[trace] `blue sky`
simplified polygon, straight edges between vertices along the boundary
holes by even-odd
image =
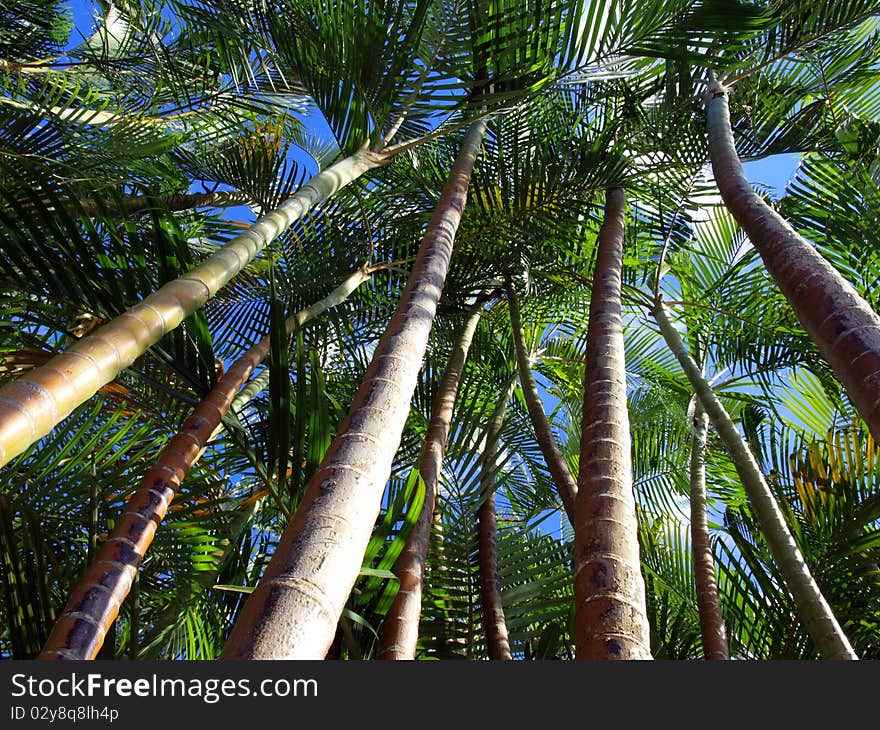
[[[781,154],[758,160],[744,163],[744,168],[749,181],[754,185],[765,185],[776,191],[772,197],[782,197],[785,186],[794,173],[801,157],[796,154]]]
[[[786,185],[794,173],[799,162],[799,155],[788,154],[786,155],[777,155],[765,159],[746,162],[744,166],[747,177],[757,187],[770,189],[772,197],[777,198],[783,196]],[[76,46],[94,31],[95,15],[99,12],[97,3],[89,0],[77,0],[69,4],[73,14],[74,29],[71,35],[68,47]],[[557,405],[556,400],[548,394],[541,383],[542,395],[547,412],[551,414]],[[249,219],[253,217],[247,209],[235,210],[242,218]],[[542,525],[543,529],[554,531],[553,519],[549,524]]]

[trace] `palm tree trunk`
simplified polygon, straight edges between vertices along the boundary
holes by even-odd
[[[679,361],[693,389],[723,442],[742,482],[766,542],[794,599],[799,617],[824,658],[829,659],[858,659],[814,579],[799,550],[761,470],[752,453],[709,384],[688,352],[677,330],[668,317],[662,303],[658,303],[652,313],[666,342]]]
[[[527,409],[535,431],[537,441],[561,499],[564,508],[570,522],[574,525],[577,487],[566,462],[556,442],[540,398],[535,380],[532,374],[529,354],[526,347],[519,306],[512,283],[508,278],[506,283],[512,332],[515,349],[517,366]]]
[[[831,366],[867,425],[875,441],[880,442],[880,318],[857,292],[819,253],[753,191],[746,178],[736,151],[731,130],[726,89],[712,78],[706,98],[710,152],[715,179],[726,206],[748,235],[768,270],[818,349]]]
[[[392,319],[379,344],[349,412],[317,472],[307,484],[305,497],[288,525],[262,579],[241,610],[221,658],[323,658],[332,640],[336,625],[359,572],[409,410],[409,406],[448,269],[456,233],[466,201],[470,178],[486,127],[481,120],[470,127],[425,234],[411,276]]]
[[[497,524],[495,504],[495,476],[497,448],[507,404],[513,390],[512,384],[496,409],[488,429],[483,456],[483,473],[481,482],[482,502],[478,510],[478,539],[479,585],[488,656],[490,660],[512,660],[508,633],[502,603],[498,565],[497,536]]]
[[[81,199],[77,201],[78,211],[74,208],[73,213],[79,212],[90,217],[96,217],[103,213],[121,216],[133,216],[157,207],[173,211],[189,210],[201,207],[210,207],[221,208],[252,205],[253,197],[238,191],[213,191],[215,192],[188,193],[166,196],[137,195],[127,196],[118,201],[110,200]],[[23,213],[27,214],[29,205],[25,204]],[[49,206],[45,210],[54,211],[55,207]],[[4,209],[5,213],[13,209]]]
[[[44,365],[37,367],[0,389],[0,467],[48,433],[75,408],[84,402],[165,335],[202,306],[246,265],[270,242],[319,202],[324,200],[368,170],[385,162],[385,157],[370,152],[365,148],[316,175],[294,195],[189,272],[162,287],[126,312],[82,339]]]
[[[172,600],[161,610],[153,621],[150,629],[139,643],[137,654],[131,658],[144,659],[155,658],[159,650],[166,642],[197,597],[217,583],[219,575],[227,562],[233,560],[238,550],[238,539],[251,524],[256,510],[268,494],[268,490],[263,489],[247,499],[235,509],[236,513],[227,523],[221,544],[222,554],[216,562],[217,570],[209,570],[199,571],[191,583],[175,586],[175,594]]]
[[[604,219],[599,235],[596,268],[592,289],[586,355],[580,462],[575,523],[575,631],[576,659],[650,659],[649,623],[647,617],[644,581],[641,573],[632,474],[621,305],[621,282],[626,198],[623,189],[613,188],[606,192]]]
[[[717,587],[714,562],[708,526],[705,460],[709,419],[699,399],[694,398],[693,431],[690,464],[690,528],[698,608],[704,655],[706,659],[729,660],[729,650]]]
[[[162,451],[153,467],[146,473],[127,503],[125,512],[73,590],[65,607],[59,615],[39,659],[93,659],[100,649],[106,633],[115,620],[159,525],[185,476],[197,460],[208,442],[219,429],[236,393],[254,370],[268,355],[270,344],[268,335],[234,363],[197,407]],[[362,267],[325,298],[287,319],[285,323],[289,334],[318,315],[343,301],[362,283],[371,277],[368,269]]]
[[[452,414],[468,352],[483,309],[483,303],[478,301],[464,326],[449,360],[439,385],[419,463],[419,474],[425,485],[425,497],[419,517],[394,565],[393,571],[399,580],[399,589],[385,617],[378,658],[389,660],[414,660],[417,643],[425,565],[429,539],[435,513],[440,473],[451,423]]]
[[[187,193],[157,198],[153,196],[144,195],[128,196],[117,202],[109,200],[102,203],[89,199],[80,200],[79,205],[85,215],[92,217],[97,216],[102,210],[111,215],[134,215],[149,210],[155,205],[160,205],[171,211],[180,211],[203,207],[213,207],[220,208],[250,205],[254,200],[247,194],[236,191],[215,191],[200,193]]]

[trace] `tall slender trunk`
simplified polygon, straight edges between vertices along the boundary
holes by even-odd
[[[705,458],[706,454],[709,419],[699,398],[694,397],[693,430],[690,463],[690,521],[692,552],[699,617],[704,655],[706,659],[724,660],[729,659],[729,650],[721,608],[715,573],[715,568],[708,525]]]
[[[434,521],[440,473],[458,390],[470,346],[483,309],[481,301],[474,308],[464,326],[449,360],[439,385],[419,463],[419,473],[425,485],[425,497],[419,517],[394,565],[393,571],[399,580],[399,589],[384,619],[380,649],[377,658],[389,660],[410,660],[415,658],[421,608],[425,565],[431,528]]]
[[[512,660],[509,639],[502,602],[498,564],[497,535],[497,522],[495,504],[495,478],[498,444],[507,404],[513,390],[512,384],[499,403],[488,428],[482,460],[481,494],[483,500],[478,510],[478,541],[479,585],[488,656],[490,660]]]
[[[723,442],[742,482],[766,542],[794,599],[798,615],[823,657],[827,659],[858,659],[814,579],[799,550],[761,470],[752,453],[697,365],[688,352],[677,330],[670,320],[662,304],[658,303],[652,313],[668,346],[678,359],[693,389]]]
[[[262,217],[249,228],[189,272],[162,287],[126,312],[88,335],[60,354],[0,389],[0,467],[48,433],[75,408],[86,400],[199,308],[248,264],[270,242],[319,202],[327,198],[368,170],[383,163],[384,157],[375,155],[365,148],[316,175],[276,209]]]
[[[644,585],[639,558],[638,529],[633,490],[621,304],[621,286],[626,198],[623,189],[613,188],[606,191],[604,220],[599,233],[597,259],[591,299],[586,351],[581,446],[575,528],[575,566],[574,570],[576,659],[650,659],[650,641]]]
[[[381,503],[381,499],[400,439],[451,257],[455,235],[466,201],[471,172],[482,142],[486,123],[472,123],[424,236],[413,271],[393,317],[378,346],[350,410],[321,465],[307,485],[304,499],[285,531],[260,582],[241,610],[221,658],[323,658],[332,641],[337,623],[357,576]]]
[[[128,196],[119,201],[108,200],[102,203],[89,199],[80,200],[79,204],[85,214],[92,217],[98,215],[101,210],[106,210],[109,214],[126,215],[134,215],[151,209],[156,203],[172,211],[180,211],[203,207],[213,207],[220,208],[250,205],[253,201],[250,195],[237,191],[215,191],[200,193],[184,193],[157,198],[153,196],[143,195]]]
[[[706,97],[710,153],[715,179],[726,206],[748,235],[768,270],[818,349],[831,366],[867,425],[875,441],[880,442],[880,318],[857,292],[819,253],[753,191],[746,178],[736,151],[730,125],[727,90],[713,78]]]
[[[573,525],[575,518],[575,504],[577,487],[566,462],[554,438],[549,421],[543,407],[531,369],[530,357],[526,347],[519,305],[512,283],[508,278],[506,286],[517,367],[528,412],[534,428],[538,444],[556,487],[569,520]]]
[[[103,212],[111,215],[130,216],[145,212],[158,205],[171,211],[189,210],[201,207],[210,207],[221,208],[251,205],[253,201],[252,197],[239,191],[213,191],[215,192],[189,193],[162,196],[140,195],[126,196],[119,200],[110,200],[80,199],[77,204],[82,213],[90,217],[96,217]],[[31,206],[25,202],[23,208],[16,211],[20,214],[27,215]],[[47,210],[54,211],[54,207],[50,206]]]
[[[39,659],[93,659],[100,649],[106,633],[115,620],[159,525],[185,477],[221,424],[237,392],[253,371],[268,355],[270,344],[268,335],[234,363],[197,407],[162,451],[153,466],[143,477],[138,487],[128,500],[124,514],[73,590],[64,609],[60,613]],[[363,267],[350,276],[328,296],[287,319],[286,328],[290,333],[347,298],[358,286],[370,277],[369,271]]]

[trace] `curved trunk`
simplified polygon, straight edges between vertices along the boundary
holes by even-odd
[[[234,363],[197,407],[162,451],[127,502],[124,514],[73,590],[65,607],[59,614],[39,659],[91,659],[96,656],[128,593],[146,552],[182,481],[220,426],[237,392],[253,371],[268,355],[270,343],[267,335]],[[343,301],[371,275],[361,268],[324,299],[285,320],[286,330],[292,332],[323,312]]]
[[[339,616],[357,578],[405,423],[452,253],[454,238],[466,201],[471,172],[486,128],[482,121],[470,127],[422,241],[416,263],[396,311],[379,344],[352,405],[318,471],[308,483],[303,501],[285,530],[261,581],[241,609],[221,658],[323,658],[332,641]]]
[[[530,357],[526,347],[519,306],[512,284],[508,279],[506,285],[513,338],[518,372],[527,409],[535,431],[538,444],[557,489],[569,521],[574,525],[577,487],[566,462],[555,440],[538,392],[537,385],[531,371]]]
[[[743,484],[765,540],[794,599],[798,615],[823,657],[827,659],[858,659],[809,570],[794,540],[776,501],[752,453],[709,384],[688,352],[677,330],[660,303],[652,313],[667,344],[675,355],[725,446]]]
[[[186,274],[163,286],[123,314],[99,328],[41,366],[30,370],[27,374],[0,388],[0,467],[48,433],[75,408],[84,402],[199,308],[248,264],[270,242],[319,202],[327,198],[368,170],[382,163],[383,159],[364,149],[316,175],[295,194]]]
[[[724,660],[729,659],[729,651],[719,597],[713,556],[708,525],[705,462],[709,419],[699,399],[694,398],[693,431],[690,462],[690,523],[692,550],[699,617],[704,655],[706,659]]]
[[[393,571],[399,580],[399,589],[384,619],[380,649],[377,658],[389,660],[410,660],[415,658],[421,608],[424,571],[430,533],[434,519],[440,474],[458,389],[469,349],[483,309],[483,303],[478,303],[465,324],[449,360],[439,385],[419,463],[419,473],[425,485],[425,498],[419,517],[394,565]]]
[[[512,660],[508,633],[503,608],[498,567],[497,536],[497,525],[495,505],[495,474],[498,442],[508,401],[512,394],[512,385],[497,408],[488,429],[483,456],[483,473],[480,490],[485,497],[478,510],[478,539],[479,585],[488,656],[490,660]]]
[[[575,563],[574,570],[576,659],[650,659],[650,641],[643,579],[640,565],[637,522],[633,490],[622,320],[620,298],[626,198],[623,189],[613,188],[606,192],[604,219],[599,235],[596,268],[592,289],[586,353],[582,428],[575,528]]]
[[[715,179],[726,206],[748,235],[763,260],[765,266],[823,356],[831,366],[867,425],[876,442],[880,442],[880,318],[846,280],[803,238],[753,191],[745,176],[735,148],[730,123],[726,89],[713,80],[706,97],[710,153]]]

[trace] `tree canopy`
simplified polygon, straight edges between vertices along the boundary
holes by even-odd
[[[377,659],[402,580],[400,559],[424,529],[416,658],[495,659],[493,620],[514,659],[574,659],[577,508],[585,403],[596,403],[590,298],[610,297],[599,243],[612,190],[625,191],[619,293],[623,363],[614,372],[625,388],[628,474],[651,657],[693,660],[707,655],[690,500],[702,472],[710,565],[731,658],[817,658],[827,655],[810,630],[742,467],[717,421],[703,427],[704,402],[660,322],[673,327],[757,470],[801,560],[858,658],[880,658],[880,460],[870,410],[847,378],[851,369],[879,404],[870,341],[843,374],[773,269],[757,233],[773,214],[837,273],[858,307],[876,319],[880,273],[880,12],[872,1],[612,0],[114,0],[92,4],[28,0],[0,14],[0,531],[1,657],[33,658],[59,638],[68,602],[99,599],[85,579],[123,541],[114,530],[148,507],[161,511],[112,592],[108,626],[88,638],[100,658],[216,659],[287,533],[302,522],[349,430],[370,378],[402,322],[423,327],[427,348],[414,354],[412,394],[398,396],[402,432],[382,432],[373,450],[394,449],[376,516],[359,511],[366,542],[340,613],[327,619],[336,633],[327,657]],[[751,181],[766,210],[745,226],[725,191],[709,127],[723,93],[739,160],[797,160],[796,170],[779,190]],[[420,299],[405,307],[433,230],[449,237],[445,278],[418,279],[437,299],[429,318]],[[833,301],[822,316],[842,332],[850,317]],[[444,427],[435,426],[442,398],[453,404]],[[440,449],[433,478],[426,470],[430,448]],[[161,493],[161,470],[174,475],[173,489]],[[473,339],[455,362],[469,320]]]

